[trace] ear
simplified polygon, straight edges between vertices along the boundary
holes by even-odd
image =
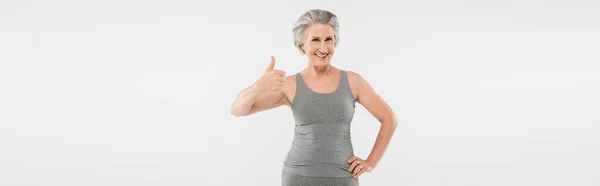
[[[302,44],[304,43],[300,44],[300,46],[305,54],[306,54],[306,49],[304,48],[304,44]]]

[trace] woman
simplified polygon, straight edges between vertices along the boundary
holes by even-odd
[[[339,41],[339,26],[336,15],[328,11],[318,9],[314,9],[306,12],[298,19],[293,29],[295,46],[308,57],[308,66],[300,72],[286,77],[284,71],[274,69],[275,59],[271,56],[271,61],[263,76],[249,87],[240,92],[231,106],[231,114],[235,116],[245,116],[285,105],[289,106],[292,110],[295,121],[295,137],[283,165],[282,176],[282,184],[287,186],[296,185],[359,185],[358,178],[362,173],[372,171],[380,160],[390,141],[397,125],[395,114],[387,104],[360,75],[354,72],[339,69],[331,65],[330,61],[334,54],[335,47]],[[354,156],[350,135],[350,124],[354,114],[355,102],[359,102],[376,118],[381,122],[380,130],[373,148],[367,160]]]

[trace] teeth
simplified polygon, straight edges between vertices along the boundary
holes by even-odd
[[[316,54],[317,56],[323,58],[327,56],[329,54],[324,54],[322,55]]]

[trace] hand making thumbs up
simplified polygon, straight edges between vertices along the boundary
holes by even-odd
[[[281,91],[284,83],[285,81],[285,72],[281,70],[274,70],[275,60],[275,59],[272,55],[271,57],[271,61],[263,76],[258,80],[258,86],[264,91]]]

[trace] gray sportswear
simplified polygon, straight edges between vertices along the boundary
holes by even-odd
[[[295,133],[292,145],[285,159],[283,166],[283,171],[289,174],[312,177],[351,177],[351,173],[348,170],[349,166],[348,159],[354,155],[351,141],[350,126],[355,110],[355,99],[350,89],[346,71],[341,70],[340,75],[340,82],[338,87],[334,92],[328,93],[318,93],[313,91],[307,87],[299,73],[296,74],[296,91],[292,106],[292,110],[295,122]]]

